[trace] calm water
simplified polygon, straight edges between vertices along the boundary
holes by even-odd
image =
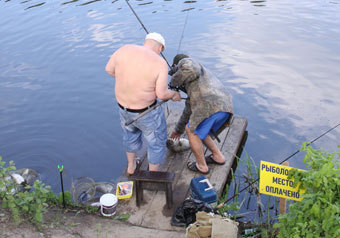
[[[113,51],[123,44],[130,43],[141,44],[146,34],[124,0],[112,1],[78,1],[36,0],[18,1],[0,0],[0,154],[5,161],[14,160],[18,168],[29,167],[39,171],[42,180],[56,191],[60,190],[57,164],[63,164],[65,168],[65,187],[69,188],[72,178],[88,176],[98,181],[112,181],[117,178],[126,165],[125,153],[122,148],[121,132],[114,93],[114,81],[103,69]],[[184,26],[185,26],[180,52],[186,53],[198,59],[221,79],[232,94],[236,114],[248,118],[249,135],[244,152],[251,156],[259,167],[260,159],[278,163],[299,148],[302,141],[312,140],[340,121],[340,66],[340,0],[320,1],[316,0],[250,1],[155,1],[131,0],[130,2],[148,30],[162,33],[168,43],[164,54],[170,63],[176,55]],[[315,143],[317,147],[333,150],[340,144],[340,127]],[[290,159],[291,166],[303,168],[300,155]]]

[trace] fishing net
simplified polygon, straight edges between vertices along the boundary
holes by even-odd
[[[72,180],[71,189],[71,195],[73,202],[77,204],[81,203],[82,204],[86,204],[89,200],[93,199],[96,193],[96,186],[95,182],[92,178],[86,177],[80,177],[73,181]]]
[[[96,192],[97,193],[101,194],[100,195],[108,193],[110,193],[114,194],[115,192],[115,185],[111,183],[107,182],[97,182],[96,184],[95,182]]]

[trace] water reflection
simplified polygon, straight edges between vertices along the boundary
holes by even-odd
[[[41,89],[41,86],[37,84],[33,84],[30,82],[20,82],[16,83],[10,82],[0,82],[0,87],[9,88],[18,88],[25,89],[36,90]]]
[[[154,2],[148,2],[144,3],[139,3],[138,5],[140,6],[152,4]]]
[[[109,27],[103,24],[92,24],[88,29],[88,31],[92,32],[91,40],[95,41],[96,42],[103,43],[95,45],[98,47],[108,46],[113,43],[118,43],[121,38],[120,34],[121,35],[119,30],[116,30],[119,28],[120,24],[113,24]]]
[[[102,0],[94,0],[87,2],[77,5],[79,6],[83,6],[93,3],[101,1]]]
[[[194,8],[185,8],[187,9],[183,9],[182,12],[186,12],[196,9]]]
[[[44,2],[34,5],[28,7],[23,10],[26,10],[31,9],[32,8],[41,6],[45,4],[45,2]]]
[[[70,1],[66,1],[68,2],[61,3],[61,5],[64,5],[76,2],[80,1],[78,0],[72,0]]]
[[[103,0],[92,0],[87,2],[78,4],[75,6],[85,6],[94,3],[102,1]],[[142,2],[144,3],[140,3],[136,4],[139,6],[150,5],[155,3],[152,1],[147,2],[143,2],[145,0],[134,0],[137,2]],[[47,2],[43,2],[41,3],[35,4],[27,7],[23,10],[28,10],[32,8],[38,7],[43,5]],[[78,0],[71,0],[64,2],[60,3],[60,5],[68,5],[73,3],[77,3],[80,1]],[[191,1],[183,1],[183,3],[188,4],[197,3],[197,1],[193,0]],[[20,4],[24,4],[32,1],[34,0],[28,0],[20,2]],[[120,0],[114,0],[110,2],[112,3],[112,4],[119,1]],[[165,2],[172,2],[172,0],[162,0]],[[184,10],[185,11],[195,9],[193,8],[189,8]],[[8,0],[4,2],[10,2],[10,0]],[[122,9],[120,6],[118,9]],[[218,0],[221,1],[225,1],[223,0]],[[164,10],[167,11],[167,9]],[[156,11],[152,12],[155,13],[155,12]],[[55,4],[54,2],[53,4]]]
[[[329,92],[329,100],[336,101],[335,105],[340,104],[339,97],[335,97],[337,89],[328,86],[334,81],[321,74],[320,73],[326,67],[332,75],[340,75],[340,71],[336,66],[335,62],[330,62],[325,66],[320,67],[323,57],[334,58],[338,57],[333,53],[331,56],[327,50],[311,42],[300,41],[295,38],[286,39],[285,47],[281,49],[276,49],[275,55],[271,55],[271,53],[264,48],[256,47],[263,43],[270,48],[270,43],[266,41],[262,42],[253,40],[257,38],[262,39],[263,31],[258,27],[253,31],[251,30],[251,22],[233,21],[233,29],[248,28],[247,35],[240,36],[238,32],[229,32],[229,35],[224,34],[231,28],[225,24],[220,24],[210,25],[209,32],[204,34],[200,39],[199,48],[201,58],[210,58],[217,55],[222,63],[226,65],[231,65],[233,72],[237,75],[243,76],[230,81],[240,86],[238,93],[248,91],[250,88],[256,90],[261,97],[258,96],[254,97],[257,106],[263,106],[271,109],[259,114],[267,123],[283,118],[292,122],[296,128],[307,128],[312,126],[316,122],[328,123],[324,111],[330,111],[332,121],[340,116],[340,112],[334,107],[334,103],[320,103],[325,96],[321,94],[320,87]],[[309,65],[298,63],[303,62],[308,53],[313,51],[319,57],[316,59],[309,59]],[[293,49],[298,53],[292,59],[288,49]],[[312,105],[318,107],[319,113],[315,113],[315,107],[307,105]],[[213,47],[216,49],[213,52],[205,50]],[[287,117],[287,109],[289,109],[289,115],[297,115]],[[209,35],[209,41],[205,41],[207,35]],[[275,36],[270,40],[275,42]],[[225,42],[234,42],[226,45]],[[271,30],[273,34],[276,30]],[[248,40],[251,37],[252,41]],[[311,84],[307,82],[314,82]]]
[[[263,7],[267,5],[263,4],[267,1],[263,0],[251,0],[250,3],[252,3],[254,6],[259,7]]]

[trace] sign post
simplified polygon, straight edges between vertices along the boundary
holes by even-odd
[[[280,198],[279,209],[279,214],[283,214],[286,213],[287,204],[287,200],[284,198]],[[287,161],[285,162],[281,165],[288,166],[289,166],[289,162]]]

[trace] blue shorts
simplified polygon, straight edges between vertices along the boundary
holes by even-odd
[[[127,152],[135,153],[142,148],[142,135],[148,143],[148,151],[147,149],[148,159],[149,163],[154,164],[158,164],[163,162],[165,156],[166,150],[167,129],[165,117],[164,112],[162,106],[159,106],[154,109],[128,126],[125,126],[125,122],[133,119],[140,114],[138,113],[129,112],[119,108],[121,126],[123,130],[123,143],[124,147]]]
[[[209,117],[203,120],[197,127],[194,132],[203,140],[209,135],[207,134],[212,134],[211,130],[213,130],[215,132],[228,120],[231,114],[226,112],[219,112],[215,113]]]

